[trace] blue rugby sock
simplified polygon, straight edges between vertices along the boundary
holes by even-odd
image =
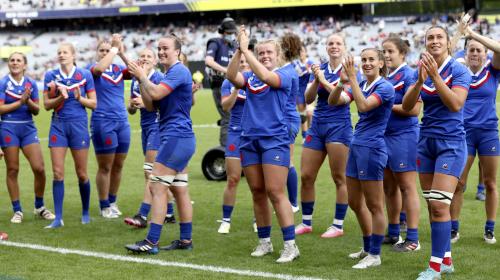
[[[363,236],[363,249],[365,252],[369,252],[370,251],[371,239],[371,235],[367,236]]]
[[[180,223],[180,240],[191,240],[192,238],[192,222],[187,222],[189,223]]]
[[[287,185],[288,197],[291,204],[295,207],[297,206],[298,183],[298,178],[296,170],[294,166],[290,167],[289,166],[289,170],[287,180]]]
[[[19,200],[15,200],[17,201],[13,201],[11,202],[12,206],[13,212],[18,212],[18,211],[22,212],[22,208]]]
[[[116,203],[117,197],[117,195],[108,194],[108,200],[110,204],[112,203]]]
[[[399,237],[400,233],[400,224],[389,224],[388,227],[388,233],[389,237]]]
[[[333,221],[332,225],[340,229],[343,229],[343,224],[345,217],[347,213],[348,208],[348,204],[342,204],[336,203],[335,217]]]
[[[63,211],[64,191],[64,181],[60,180],[62,181],[53,180],[53,197],[54,201],[55,219],[60,220],[62,219],[63,215]]]
[[[231,218],[232,212],[234,207],[230,205],[224,205],[222,206],[223,216],[223,221],[228,222],[232,221],[231,220]]]
[[[34,205],[35,203],[35,208],[38,208],[36,209],[43,207],[44,205],[44,199],[43,197],[39,197],[35,196],[35,200]]]
[[[314,201],[310,201],[312,202],[303,202],[301,203],[302,207],[302,223],[309,226],[312,226],[312,216],[314,208]]]
[[[285,241],[294,240],[295,238],[295,226],[293,225],[287,227],[281,228],[283,236],[283,240]]]
[[[489,231],[494,232],[495,222],[494,220],[487,220],[485,224],[485,231]]]
[[[86,215],[89,214],[90,195],[91,191],[90,181],[88,179],[88,181],[81,183],[79,183],[79,187],[80,195],[82,206],[82,214]]]
[[[169,217],[173,216],[174,214],[174,203],[172,202],[168,202],[167,205],[167,214],[165,214]]]
[[[369,253],[372,255],[380,255],[381,250],[381,246],[384,239],[384,235],[371,234],[370,244],[370,248]]]
[[[146,203],[142,202],[139,210],[139,214],[144,217],[147,218],[147,217],[149,213],[151,208],[151,204]]]
[[[157,244],[161,236],[162,224],[151,223],[150,226],[148,234],[146,238],[148,240],[152,243],[155,244]]]

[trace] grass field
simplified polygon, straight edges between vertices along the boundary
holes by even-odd
[[[194,204],[193,238],[195,249],[191,252],[162,252],[155,256],[139,256],[140,258],[274,273],[330,279],[415,279],[418,273],[426,268],[430,253],[430,232],[425,203],[422,209],[420,232],[422,250],[411,254],[393,253],[388,246],[382,248],[383,265],[377,268],[361,271],[350,269],[355,262],[347,258],[347,254],[359,250],[362,244],[360,231],[353,212],[348,212],[345,224],[345,236],[332,240],[325,240],[318,237],[332,221],[335,199],[334,187],[326,165],[321,169],[317,184],[317,197],[314,216],[314,233],[306,236],[298,236],[297,240],[302,256],[291,264],[279,265],[274,263],[282,246],[281,231],[274,217],[272,234],[275,251],[272,255],[256,259],[249,256],[257,241],[257,236],[252,230],[252,210],[250,193],[244,180],[240,185],[230,234],[224,236],[217,233],[221,211],[222,193],[226,182],[208,182],[203,176],[201,170],[201,160],[205,152],[218,144],[218,128],[200,126],[195,128],[197,143],[197,151],[190,163],[190,190]],[[49,223],[35,218],[31,213],[34,199],[32,188],[33,177],[26,161],[22,158],[20,174],[21,197],[25,218],[23,224],[10,224],[12,212],[5,184],[5,165],[0,164],[0,223],[0,229],[9,233],[10,241],[128,256],[123,245],[143,239],[147,231],[131,228],[123,223],[123,219],[105,220],[99,216],[97,193],[95,187],[96,162],[92,149],[89,154],[89,174],[92,186],[91,203],[91,225],[80,225],[80,201],[76,176],[74,172],[72,159],[68,155],[66,165],[66,192],[64,214],[65,227],[54,230],[43,229]],[[122,261],[4,246],[0,242],[0,279],[157,279],[161,278],[180,279],[250,279],[255,277],[149,264],[134,263]],[[466,194],[461,222],[461,239],[453,248],[456,273],[443,279],[500,279],[500,244],[486,245],[482,239],[484,220],[484,203],[474,200],[477,171],[475,166],[469,177],[469,189]],[[124,215],[134,215],[142,199],[143,185],[142,157],[138,114],[130,118],[132,130],[132,145],[124,168],[122,185],[118,198],[118,203]],[[51,184],[52,179],[47,138],[50,119],[50,113],[43,111],[36,119],[44,155],[47,176],[46,205],[53,210]],[[217,116],[210,92],[202,91],[197,94],[197,104],[193,107],[192,116],[194,125],[215,124]],[[165,244],[179,237],[179,228],[177,224],[165,226],[160,243]],[[295,165],[300,167],[301,138],[298,136],[295,157]],[[296,223],[300,222],[301,214],[295,214]]]

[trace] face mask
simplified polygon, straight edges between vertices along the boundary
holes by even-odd
[[[235,34],[226,34],[224,35],[223,36],[224,40],[228,41],[226,42],[231,42],[235,40],[236,39]]]

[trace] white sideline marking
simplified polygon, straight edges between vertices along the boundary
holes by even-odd
[[[192,125],[193,128],[218,128],[220,127],[215,124],[200,124],[196,125]],[[139,133],[143,130],[139,129],[137,130],[131,130],[131,133]],[[48,137],[44,138],[39,138],[40,141],[48,141]]]
[[[316,280],[322,280],[321,278],[317,278],[285,274],[276,274],[267,272],[247,270],[242,270],[225,267],[221,267],[206,265],[200,265],[188,263],[166,261],[136,257],[117,255],[97,252],[53,247],[34,244],[13,242],[9,241],[0,241],[0,245],[12,247],[25,248],[62,254],[72,254],[109,260],[138,263],[143,263],[153,265],[169,267],[178,267],[217,273],[233,274],[252,277],[257,277],[279,279],[285,279]]]

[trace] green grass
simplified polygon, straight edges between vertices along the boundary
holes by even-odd
[[[276,251],[273,255],[257,259],[251,258],[249,254],[258,241],[251,226],[253,216],[250,192],[244,179],[240,185],[230,234],[223,236],[216,233],[219,224],[215,220],[220,219],[222,194],[226,182],[207,182],[201,172],[201,160],[205,152],[218,144],[218,130],[213,128],[196,128],[197,151],[190,163],[190,190],[194,204],[193,238],[195,249],[191,252],[162,252],[156,256],[143,256],[145,258],[229,267],[231,268],[327,278],[346,279],[415,279],[418,273],[426,267],[430,254],[430,232],[424,203],[422,210],[420,230],[422,250],[411,254],[398,254],[383,246],[382,252],[383,266],[363,271],[356,271],[350,268],[355,262],[348,259],[347,254],[361,248],[361,234],[353,212],[349,210],[345,224],[345,235],[340,239],[322,240],[319,236],[332,221],[335,198],[334,185],[329,175],[328,167],[324,165],[318,177],[313,234],[296,237],[302,256],[292,264],[278,265],[274,263],[282,246],[280,230],[275,218],[273,222],[273,241]],[[31,214],[34,197],[32,186],[33,178],[27,162],[22,158],[19,179],[21,186],[21,200],[25,215],[24,223],[15,225],[10,223],[12,212],[4,181],[5,171],[4,163],[0,165],[0,176],[3,186],[0,190],[0,229],[9,233],[10,241],[126,255],[124,245],[144,238],[146,230],[132,229],[124,224],[122,219],[106,220],[99,217],[97,193],[95,187],[96,162],[92,149],[89,154],[89,174],[92,186],[91,212],[92,223],[84,226],[79,223],[80,213],[80,202],[77,183],[72,160],[68,154],[66,165],[66,192],[64,214],[65,227],[57,230],[42,229],[48,222],[37,219]],[[245,277],[183,269],[130,263],[0,246],[0,279],[154,279],[170,277],[176,279],[245,279]],[[461,222],[461,240],[452,248],[457,273],[444,279],[499,279],[500,244],[488,245],[483,242],[484,204],[473,199],[478,172],[475,166],[469,177],[469,189],[466,193]],[[138,114],[130,118],[132,130],[132,144],[124,169],[124,175],[117,203],[126,216],[135,214],[141,201],[143,189],[142,157],[139,129]],[[210,92],[201,90],[197,98],[192,114],[194,124],[212,124],[218,119]],[[46,139],[42,143],[48,181],[45,199],[47,206],[52,209],[50,157]],[[44,111],[36,119],[40,138],[47,138],[50,119],[50,114]],[[167,225],[162,234],[161,243],[165,244],[179,237],[178,225]],[[300,166],[301,139],[299,136],[295,157],[295,165]],[[302,215],[298,214],[294,217],[298,223]]]

